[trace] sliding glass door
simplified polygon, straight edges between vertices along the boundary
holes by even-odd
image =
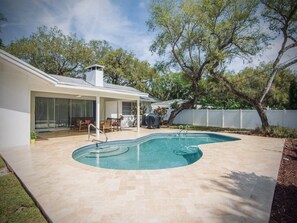
[[[54,114],[54,98],[45,98],[37,97],[35,101],[35,128],[39,129],[44,128],[51,128],[55,127]]]
[[[59,98],[54,98],[36,97],[35,102],[35,128],[38,129],[61,128],[66,128],[70,127],[71,117],[86,117],[90,118],[93,117],[94,105],[94,101],[86,100],[65,99]]]
[[[63,127],[69,127],[70,119],[70,99],[62,99],[58,98],[56,99],[55,100],[55,121],[56,125],[55,126],[56,128]]]

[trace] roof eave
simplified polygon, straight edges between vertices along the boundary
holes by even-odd
[[[53,84],[55,84],[59,81],[58,80],[42,71],[37,68],[34,67],[25,62],[10,54],[2,50],[0,50],[0,57],[9,62],[22,69],[35,75],[36,76],[41,78]]]
[[[54,85],[57,87],[64,88],[72,89],[83,90],[85,90],[95,92],[102,92],[107,93],[120,94],[132,96],[142,97],[146,97],[148,95],[145,93],[140,93],[130,92],[116,91],[105,89],[93,88],[78,86],[67,85],[59,83],[58,83]]]

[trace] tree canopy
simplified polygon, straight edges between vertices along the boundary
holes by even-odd
[[[150,85],[153,78],[157,76],[155,69],[151,68],[147,62],[138,60],[133,54],[126,51],[121,49],[112,50],[108,51],[106,55],[99,62],[105,66],[105,80],[109,83],[127,86],[134,87],[142,91],[147,92],[150,90]]]
[[[188,99],[191,94],[192,94],[191,89],[191,82],[182,75],[183,74],[177,73],[169,72],[156,76],[158,77],[154,78],[151,84],[151,89],[150,94],[154,97],[164,101],[168,100],[179,99]]]
[[[156,0],[151,5],[150,12],[151,16],[148,22],[149,29],[157,33],[155,40],[150,49],[159,54],[164,54],[168,55],[168,63],[179,67],[191,82],[192,99],[188,105],[183,105],[172,113],[169,123],[171,123],[173,119],[182,109],[190,107],[197,103],[199,96],[199,83],[203,76],[209,74],[211,70],[223,72],[226,64],[236,57],[246,58],[259,52],[266,43],[267,36],[261,31],[256,13],[259,2],[256,0],[247,1],[229,0],[222,0],[218,1],[212,0],[203,0],[199,1],[191,0]]]
[[[27,38],[22,38],[9,44],[5,49],[5,50],[32,65],[47,73],[65,76],[77,76],[81,77],[86,67],[98,63],[105,66],[105,80],[110,83],[134,87],[142,91],[147,92],[151,89],[150,86],[152,79],[157,75],[156,72],[147,62],[138,60],[133,54],[122,49],[113,49],[106,40],[92,40],[86,43],[84,39],[78,39],[75,34],[65,35],[56,27],[49,28],[44,26],[38,28],[37,32],[33,33]]]
[[[0,34],[1,32],[1,25],[2,23],[7,21],[7,20],[3,14],[1,12],[0,15]],[[1,37],[0,40],[0,48],[4,47]]]
[[[266,73],[266,82],[262,86],[258,86],[257,90],[257,94],[251,95],[247,92],[243,90],[242,86],[233,83],[226,77],[225,73],[216,69],[210,69],[210,75],[218,81],[222,83],[235,95],[241,98],[253,106],[257,111],[261,120],[263,129],[266,130],[269,125],[268,119],[264,109],[264,101],[272,87],[277,74],[281,71],[297,63],[297,55],[287,53],[297,48],[296,24],[297,2],[292,0],[283,1],[281,0],[272,1],[268,0],[262,0],[263,7],[262,16],[268,23],[270,31],[278,33],[278,36],[281,40],[280,48],[275,59],[266,65],[266,69],[260,73]],[[284,61],[283,60],[285,55],[290,58]]]
[[[47,73],[68,76],[75,76],[83,71],[84,66],[90,63],[91,59],[91,54],[83,39],[78,39],[74,34],[69,35],[65,35],[56,27],[50,28],[43,26],[38,28],[37,33],[32,33],[30,37],[26,38],[25,37],[9,44],[6,48],[8,52],[23,60]]]
[[[252,109],[254,106],[233,94],[223,83],[211,78],[208,78],[200,81],[201,95],[199,99],[199,103],[204,107],[218,108],[229,109]],[[268,73],[266,71],[268,65],[264,65],[254,68],[248,67],[243,70],[237,74],[227,74],[225,75],[229,82],[235,85],[240,87],[242,92],[252,98],[259,97],[260,93],[259,91],[267,81],[269,77]],[[275,79],[269,92],[265,98],[262,105],[266,108],[279,109],[290,109],[291,107],[289,100],[289,91],[292,82],[297,79],[296,74],[288,70],[279,71]]]

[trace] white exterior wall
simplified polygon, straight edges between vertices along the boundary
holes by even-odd
[[[25,71],[23,71],[1,60],[0,65],[0,121],[1,125],[0,138],[0,148],[8,147],[26,145],[30,143],[30,97],[29,80],[27,74],[21,73]]]
[[[118,115],[118,114],[121,115],[122,113],[122,101],[118,100],[114,101],[105,101],[105,119],[110,118],[119,118]]]
[[[232,128],[253,129],[257,127],[261,127],[261,122],[258,114],[256,110],[212,110],[198,109],[200,110],[188,109],[190,110],[185,110],[178,114],[174,121],[174,124],[188,124],[200,126],[206,126],[217,127]],[[266,113],[268,117],[269,123],[271,125],[281,126],[291,128],[297,129],[297,110],[267,110]]]

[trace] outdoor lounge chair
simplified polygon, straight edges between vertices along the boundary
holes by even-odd
[[[103,120],[105,121],[101,122],[100,129],[105,133],[107,131],[113,131],[112,121],[110,120]]]

